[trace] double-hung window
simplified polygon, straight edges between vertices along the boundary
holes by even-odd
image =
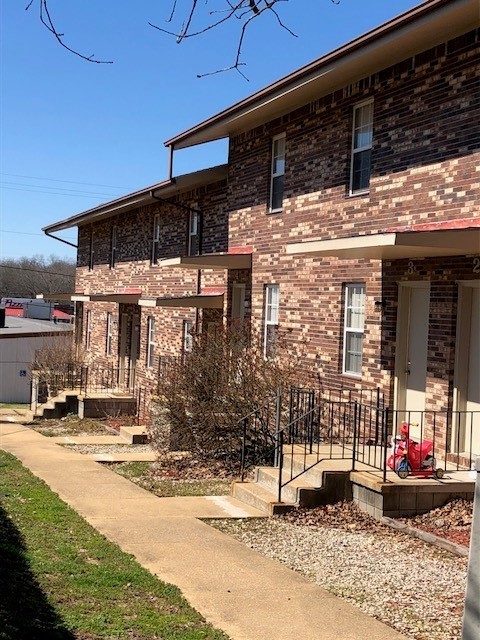
[[[282,210],[283,202],[285,175],[285,144],[286,138],[285,134],[281,134],[281,135],[274,137],[272,141],[272,158],[271,173],[270,196],[270,204],[269,208],[270,212],[278,212]]]
[[[343,354],[343,373],[360,376],[362,372],[362,357],[364,334],[365,312],[365,285],[361,284],[346,284],[345,290],[344,325]]]
[[[106,338],[106,356],[110,356],[112,353],[113,326],[113,315],[110,311],[107,314]]]
[[[154,217],[153,227],[153,231],[152,250],[151,264],[154,265],[158,264],[159,256],[160,234],[160,217],[157,213]]]
[[[371,155],[373,136],[373,100],[359,104],[354,107],[353,120],[352,149],[350,187],[350,194],[366,192],[369,190],[371,170]]]
[[[193,324],[191,320],[184,320],[183,327],[183,351],[186,353],[190,353],[193,348],[193,337],[192,332],[193,328]]]
[[[200,245],[199,241],[200,235],[200,214],[196,211],[190,211],[189,218],[188,248],[188,256],[194,256],[199,255],[200,249]]]
[[[149,315],[147,323],[147,367],[152,369],[154,365],[154,352],[155,330],[155,318]]]
[[[115,268],[116,261],[117,245],[117,226],[113,224],[112,228],[111,241],[110,264],[110,268]]]
[[[86,351],[90,351],[91,341],[91,330],[92,318],[92,314],[91,310],[87,310],[86,314],[85,337],[85,349]]]
[[[279,285],[265,285],[265,292],[264,325],[264,340],[263,349],[264,357],[269,358],[275,358],[275,353],[276,341],[278,326],[279,292]]]

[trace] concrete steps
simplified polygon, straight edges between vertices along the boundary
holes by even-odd
[[[257,467],[254,472],[254,480],[250,482],[233,482],[231,492],[232,496],[245,503],[270,515],[283,512],[298,506],[311,507],[333,503],[345,498],[351,499],[351,487],[349,479],[349,469],[342,470],[343,461],[337,460],[323,461],[321,466],[317,464],[318,458],[314,455],[304,466],[305,456],[285,456],[282,472],[282,482],[281,503],[278,499],[279,469],[272,467]],[[303,472],[308,463],[312,465],[307,471]]]
[[[145,427],[140,425],[141,426],[135,426],[121,427],[119,433],[120,437],[127,441],[130,444],[148,444],[148,434]]]
[[[49,399],[46,403],[37,406],[35,412],[35,417],[47,419],[58,418],[64,417],[69,413],[78,413],[78,399],[79,391],[72,390],[68,390],[62,392],[53,398]]]

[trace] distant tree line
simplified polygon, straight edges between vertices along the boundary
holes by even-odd
[[[38,294],[73,292],[75,283],[75,261],[57,257],[53,255],[47,258],[43,256],[23,257],[16,259],[0,259],[0,297],[15,297],[34,298]]]

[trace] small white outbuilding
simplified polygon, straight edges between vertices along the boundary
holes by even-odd
[[[55,322],[8,316],[5,319],[5,327],[0,327],[0,402],[11,403],[30,403],[31,373],[36,351],[46,347],[53,347],[57,343],[64,342],[65,338],[72,334],[73,326],[69,324],[55,324]]]

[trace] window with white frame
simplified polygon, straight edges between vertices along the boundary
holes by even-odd
[[[265,285],[265,292],[264,319],[264,340],[263,349],[264,357],[269,358],[275,358],[275,353],[276,341],[278,326],[279,292],[279,285]]]
[[[286,138],[285,134],[281,134],[281,135],[274,137],[272,141],[272,159],[271,174],[270,197],[270,212],[281,211],[283,205],[285,166],[285,144]]]
[[[90,234],[89,251],[89,271],[92,271],[94,267],[94,233],[92,230]]]
[[[193,348],[193,322],[190,320],[184,320],[183,325],[183,349],[185,353],[190,353]]]
[[[117,243],[117,226],[113,224],[112,228],[111,241],[110,264],[110,268],[114,268],[116,263]]]
[[[200,237],[199,231],[200,225],[200,217],[198,211],[190,211],[189,218],[188,250],[188,255],[191,256],[199,255],[200,245],[199,241]]]
[[[155,329],[155,319],[153,316],[149,316],[147,322],[147,367],[152,369],[154,365],[154,351]]]
[[[91,330],[92,318],[92,314],[91,310],[87,310],[86,314],[85,335],[85,349],[86,351],[90,351],[91,341]]]
[[[110,312],[107,313],[106,337],[106,356],[110,356],[112,353],[113,326],[113,314]]]
[[[343,373],[360,376],[362,372],[362,357],[364,334],[365,312],[365,285],[361,284],[346,284],[345,289],[344,324],[343,349]]]
[[[157,214],[154,216],[153,229],[152,253],[151,264],[154,265],[158,264],[159,256],[160,234],[160,216]]]
[[[354,106],[353,120],[352,149],[350,187],[350,193],[354,193],[365,192],[369,190],[371,171],[371,155],[373,136],[373,100],[368,101]]]

